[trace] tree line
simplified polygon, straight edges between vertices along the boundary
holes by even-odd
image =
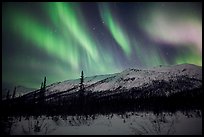
[[[135,88],[129,90],[124,92],[123,89],[117,89],[117,91],[105,91],[101,93],[96,93],[98,92],[93,93],[85,88],[84,79],[84,74],[82,70],[79,85],[69,90],[49,95],[45,95],[47,90],[46,87],[46,77],[44,77],[44,80],[41,84],[40,89],[33,92],[28,95],[23,96],[15,99],[16,87],[14,90],[12,99],[8,98],[4,104],[10,111],[14,112],[31,113],[29,114],[38,113],[44,113],[49,114],[62,113],[73,114],[96,113],[100,112],[102,113],[127,111],[136,110],[155,110],[157,111],[166,109],[167,110],[174,110],[184,108],[187,103],[186,108],[190,107],[194,107],[192,104],[199,106],[201,101],[202,89],[198,88],[193,91],[180,92],[169,97],[163,96],[150,96],[145,93],[151,93],[154,89],[163,86],[164,88],[159,92],[167,91],[169,87],[169,83],[165,83],[165,81],[154,81],[152,86],[145,89]],[[80,89],[76,92],[69,93],[70,91],[78,89]],[[138,96],[138,93],[141,93],[141,96]]]

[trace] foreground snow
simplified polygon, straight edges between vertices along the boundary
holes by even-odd
[[[79,116],[59,116],[49,117],[43,116],[35,118],[32,116],[27,118],[23,117],[19,122],[19,118],[16,118],[13,122],[10,133],[13,135],[34,134],[39,134],[37,135],[45,134],[54,135],[58,134],[65,135],[82,135],[80,134],[92,135],[97,134],[104,135],[119,134],[117,135],[140,134],[148,134],[152,135],[163,134],[177,134],[190,135],[188,134],[197,135],[202,134],[202,116],[201,111],[196,110],[191,112],[185,113],[179,111],[175,113],[168,113],[164,112],[157,115],[151,112],[128,112],[124,114],[99,115],[83,117]],[[35,129],[37,124],[39,128]]]

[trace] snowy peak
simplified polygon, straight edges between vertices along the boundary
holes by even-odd
[[[48,93],[46,94],[52,94],[54,93],[66,91],[71,89],[74,88],[78,89],[77,87],[79,86],[80,80],[81,79],[76,79],[74,80],[67,80],[63,82],[59,82],[52,84],[48,86],[47,87]],[[84,84],[86,87],[91,85],[97,82],[105,79],[112,76],[117,75],[115,74],[109,74],[107,75],[98,75],[90,77],[85,77],[84,80]]]
[[[182,65],[166,66],[161,66],[148,69],[140,69],[130,68],[125,70],[120,73],[113,74],[107,75],[101,75],[97,76],[87,77],[84,79],[84,83],[86,88],[86,90],[93,92],[107,91],[108,90],[112,91],[118,89],[123,89],[140,88],[150,85],[155,81],[164,81],[168,82],[175,81],[179,78],[182,77],[194,78],[195,79],[202,80],[202,67],[190,64],[180,64]],[[75,87],[79,86],[80,79],[75,79],[77,80],[70,80],[59,83],[54,84],[48,87],[49,94],[52,93],[65,91]],[[72,91],[74,92],[79,89],[78,88]]]
[[[130,68],[125,70],[120,73],[111,74],[105,75],[100,75],[89,77],[84,77],[84,82],[85,90],[90,93],[100,93],[106,94],[112,92],[116,94],[123,92],[125,93],[131,91],[137,92],[141,91],[141,95],[160,95],[158,96],[164,95],[168,96],[173,93],[197,89],[202,87],[202,67],[190,64],[181,64],[183,65],[165,66],[161,66],[148,69],[140,69]],[[46,89],[45,96],[65,95],[79,92],[79,87],[80,79],[76,79],[74,80],[67,80],[63,82],[58,82],[47,86]]]
[[[194,65],[186,64],[182,64],[184,65],[179,65],[168,67],[161,67],[149,69],[139,70],[141,69],[128,69],[120,73],[116,76],[114,78],[110,78],[99,85],[97,86],[99,87],[95,87],[91,90],[97,91],[98,90],[100,91],[108,89],[111,90],[117,89],[119,87],[123,87],[127,89],[134,87],[139,87],[145,84],[149,84],[152,83],[153,80],[166,80],[164,81],[176,80],[178,76],[186,76],[190,78],[195,78],[201,80],[202,80],[202,68]]]

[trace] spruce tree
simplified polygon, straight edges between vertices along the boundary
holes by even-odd
[[[46,88],[45,90],[46,84],[46,77],[44,77],[44,82],[41,83],[40,93],[39,102],[41,104],[45,103],[44,102],[45,96],[45,92]]]
[[[9,100],[10,98],[10,90],[8,90],[6,99]]]
[[[83,95],[84,91],[84,75],[82,70],[81,74],[80,83],[80,91]]]
[[[43,87],[45,93],[46,81],[46,77],[44,77],[44,82]]]
[[[16,92],[16,88],[15,86],[13,93],[12,99],[16,98],[15,97]]]
[[[43,81],[41,84],[40,93],[40,97],[42,97],[43,89]]]
[[[45,96],[46,86],[46,77],[44,77],[43,89],[42,94],[43,104],[45,100]]]
[[[84,100],[86,100],[85,97],[86,99],[84,92],[85,92],[84,83],[84,75],[82,70],[81,74],[80,83],[79,98],[79,101],[80,107],[83,107],[79,109],[83,111],[84,107],[82,106],[84,106],[86,101]]]
[[[43,99],[43,83],[42,81],[40,90],[39,95],[39,104],[41,104]]]

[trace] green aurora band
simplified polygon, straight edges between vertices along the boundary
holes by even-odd
[[[29,58],[24,57],[23,53],[14,54],[12,58],[2,58],[2,78],[3,82],[14,83],[19,85],[23,85],[34,88],[39,88],[44,76],[48,76],[47,81],[48,84],[69,79],[80,78],[80,71],[84,70],[86,76],[96,75],[120,72],[127,68],[123,63],[125,61],[135,67],[139,64],[144,67],[151,67],[161,65],[189,63],[202,66],[202,54],[198,54],[197,50],[195,50],[193,46],[187,46],[176,53],[171,62],[167,59],[157,46],[157,43],[147,44],[142,42],[132,34],[124,29],[124,26],[118,22],[108,3],[98,3],[99,15],[111,37],[117,44],[119,50],[123,53],[122,60],[118,60],[117,50],[115,50],[109,46],[102,46],[105,44],[111,44],[107,42],[101,43],[98,37],[92,32],[87,23],[80,8],[80,4],[76,3],[52,2],[47,2],[40,4],[51,25],[46,25],[43,21],[22,9],[9,8],[4,11],[3,9],[2,28],[5,30],[9,30],[16,36],[26,44],[22,45],[16,45],[26,49],[32,46],[46,55],[49,60],[47,61],[37,56],[32,56]],[[149,18],[147,13],[145,19],[141,19],[140,25],[141,29],[151,31],[157,28],[151,28],[151,20],[144,20]],[[52,28],[57,28],[55,33]],[[159,37],[161,34],[157,34]]]
[[[111,13],[111,11],[108,6],[109,5],[102,3],[104,4],[99,5],[99,9],[101,17],[105,24],[115,40],[125,53],[127,56],[128,57],[130,56],[131,52],[131,48],[130,43],[128,37],[126,37],[127,34],[125,32],[115,19],[113,17]]]
[[[93,39],[90,37],[89,33],[86,29],[86,27],[81,23],[86,21],[82,20],[82,16],[78,17],[79,15],[77,17],[77,12],[75,12],[75,11],[73,3],[66,3],[60,2],[56,2],[54,3],[50,3],[48,6],[50,7],[50,11],[49,15],[52,19],[56,26],[63,25],[65,26],[65,34],[68,30],[69,31],[68,35],[70,34],[80,43],[79,45],[86,50],[86,51],[91,58],[97,61],[99,57],[98,56],[98,51]],[[60,24],[59,22],[60,20]]]
[[[42,24],[35,18],[31,16],[24,11],[10,12],[9,17],[9,24],[16,35],[20,35],[21,39],[22,37],[24,41],[30,41],[38,48],[42,50],[50,56],[54,56],[66,64],[68,68],[60,68],[61,64],[54,64],[45,62],[41,62],[40,59],[38,60],[34,58],[29,60],[24,61],[23,57],[19,56],[12,60],[12,61],[17,63],[13,63],[14,66],[18,66],[20,65],[32,70],[34,66],[40,66],[44,65],[44,69],[47,65],[47,69],[43,71],[46,75],[50,70],[54,70],[54,73],[48,75],[55,75],[51,78],[49,76],[48,83],[56,82],[56,79],[63,80],[69,79],[68,77],[78,78],[82,69],[86,72],[87,75],[96,74],[114,73],[116,71],[121,71],[120,67],[115,64],[112,56],[109,51],[102,49],[105,52],[101,53],[99,52],[102,51],[96,48],[100,45],[98,42],[93,40],[89,31],[81,24],[78,22],[84,22],[82,18],[78,18],[74,13],[74,8],[78,5],[74,5],[67,3],[60,3],[45,3],[51,10],[48,12],[51,19],[55,25],[62,25],[62,32],[59,36],[54,33],[46,26]],[[24,79],[28,79],[28,77],[22,75],[20,79],[20,74],[15,72],[16,73],[3,73],[3,79],[6,81],[12,80],[12,82],[21,84],[21,82],[31,87],[38,87],[36,83],[32,85],[27,83]],[[42,74],[38,81],[44,77]],[[87,71],[91,68],[91,72]],[[58,20],[61,23],[57,24]],[[19,77],[16,81],[16,76]],[[31,66],[30,64],[36,64]],[[56,66],[51,68],[50,66]],[[35,69],[39,71],[39,69]]]

